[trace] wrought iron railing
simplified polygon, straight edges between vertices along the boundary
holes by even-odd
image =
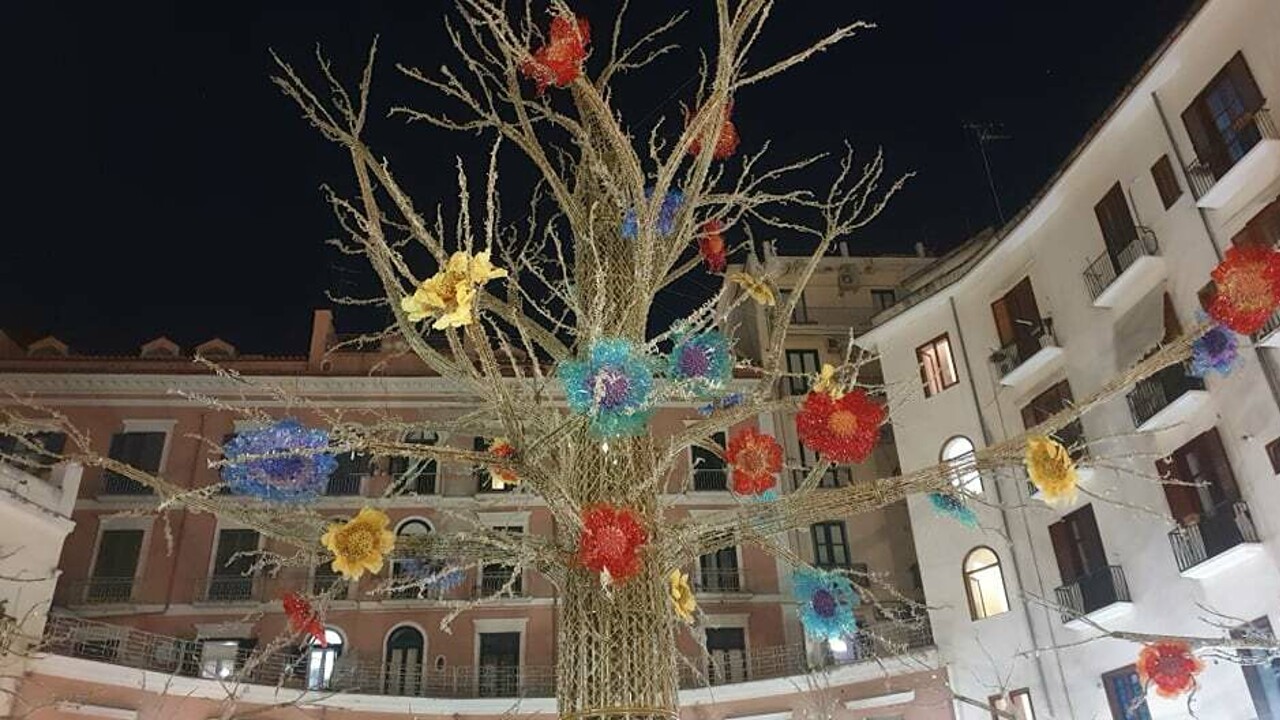
[[[1189,375],[1184,364],[1174,364],[1160,370],[1148,377],[1135,383],[1134,389],[1128,393],[1127,400],[1135,427],[1140,427],[1187,392],[1206,389],[1203,379]]]
[[[1057,603],[1061,609],[1061,616],[1064,623],[1085,615],[1117,602],[1129,602],[1131,599],[1125,576],[1121,567],[1109,565],[1086,574],[1069,583],[1055,589]]]
[[[535,665],[515,667],[499,665],[461,666],[438,669],[426,666],[419,672],[407,672],[401,664],[358,661],[339,655],[329,676],[312,671],[308,648],[262,649],[240,648],[229,657],[219,657],[216,668],[205,660],[202,641],[168,637],[125,626],[107,624],[56,614],[47,621],[41,650],[52,654],[89,659],[139,669],[193,677],[217,678],[219,670],[241,682],[283,687],[381,695],[461,699],[489,697],[554,697],[555,667]],[[681,686],[685,688],[805,674],[826,667],[846,665],[899,655],[934,644],[929,624],[924,618],[871,624],[846,641],[844,651],[812,663],[803,644],[741,650],[719,650],[681,665]]]
[[[1243,500],[1223,502],[1211,511],[1191,521],[1186,521],[1169,533],[1169,539],[1180,573],[1243,543],[1256,543],[1260,542],[1247,505]]]
[[[329,478],[324,494],[331,496],[357,496],[361,494],[362,483],[365,473],[336,473]]]
[[[693,469],[693,491],[724,491],[728,489],[728,468],[713,468],[697,467]]]
[[[991,359],[1001,377],[1009,375],[1031,357],[1044,348],[1057,347],[1058,345],[1051,318],[1042,318],[1037,320],[1014,319],[1015,323],[1028,324],[1029,342],[1020,343],[1016,340],[1005,345],[991,355]]]
[[[1252,340],[1256,343],[1260,342],[1280,328],[1280,311],[1276,311],[1271,316],[1261,328],[1251,336]]]
[[[69,582],[66,588],[68,605],[92,605],[137,602],[138,580],[134,577],[95,577],[84,580]]]
[[[487,567],[481,572],[476,592],[479,597],[489,597],[504,590],[517,597],[524,596],[523,577],[517,577],[510,587],[506,588],[507,583],[512,580],[511,569],[503,567]]]
[[[198,602],[216,603],[253,602],[260,601],[263,596],[262,591],[264,579],[245,575],[216,575],[196,580],[195,596]]]
[[[101,494],[106,495],[154,495],[153,489],[145,484],[116,473],[108,471],[104,473]]]
[[[1127,245],[1114,255],[1109,251],[1104,252],[1087,267],[1083,274],[1091,299],[1095,300],[1141,257],[1157,255],[1159,247],[1156,236],[1152,230],[1144,226],[1135,226],[1135,235]]]
[[[745,570],[740,568],[700,568],[695,581],[696,591],[711,593],[748,593]]]
[[[845,487],[852,484],[853,478],[852,469],[846,466],[834,466],[829,468],[820,476],[817,487],[822,488],[836,488]],[[792,490],[798,489],[803,483],[811,471],[811,468],[795,468],[791,470],[792,478]]]
[[[1221,148],[1214,150],[1203,156],[1197,155],[1196,160],[1186,169],[1195,198],[1200,198],[1207,194],[1220,179],[1262,139],[1280,139],[1280,134],[1267,108],[1263,107],[1249,115],[1241,116],[1232,129],[1234,149]]]

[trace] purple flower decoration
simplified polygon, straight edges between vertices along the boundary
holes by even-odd
[[[667,192],[660,207],[657,222],[658,235],[665,238],[674,231],[675,219],[684,202],[683,192],[674,189]],[[639,233],[637,211],[633,208],[626,211],[622,224],[621,231],[624,238],[630,240],[635,240]],[[654,190],[651,186],[645,190],[646,199],[651,198]]]
[[[1213,370],[1224,376],[1228,375],[1238,360],[1238,341],[1234,333],[1220,325],[1215,325],[1193,343],[1189,373],[1196,377],[1204,378]]]
[[[288,418],[261,429],[250,430],[237,434],[223,448],[226,462],[221,471],[222,479],[233,493],[279,502],[303,501],[315,497],[323,490],[331,473],[336,469],[337,462],[329,453],[317,452],[328,447],[329,439],[326,431],[303,427],[296,419]]]
[[[570,411],[590,418],[592,432],[601,437],[642,434],[653,411],[651,396],[653,388],[653,374],[646,359],[629,340],[618,338],[601,338],[592,343],[585,359],[563,362],[557,371],[565,390]]]
[[[858,628],[853,609],[860,604],[860,597],[849,578],[843,575],[809,568],[799,568],[793,574],[793,589],[797,602],[799,615],[807,635],[816,639],[837,639],[853,635]]]

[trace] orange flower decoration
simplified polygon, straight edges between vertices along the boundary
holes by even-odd
[[[804,445],[821,453],[825,459],[838,463],[861,462],[867,458],[879,440],[880,428],[886,416],[885,407],[869,398],[863,389],[856,388],[836,398],[826,392],[812,391],[808,393],[796,420],[800,440]]]
[[[726,451],[726,457],[733,469],[733,490],[740,495],[757,495],[767,491],[776,485],[776,475],[782,468],[782,448],[775,438],[754,428],[748,428],[733,436]]]
[[[699,251],[706,264],[708,272],[722,272],[726,269],[727,259],[725,242],[722,234],[723,226],[720,220],[708,220],[701,228],[702,233],[699,239]]]
[[[325,637],[325,630],[323,622],[308,600],[295,592],[290,592],[283,595],[282,602],[283,607],[293,633],[306,633],[313,638],[323,647],[327,647],[327,641]]]
[[[1193,655],[1188,642],[1168,640],[1145,645],[1138,656],[1137,667],[1139,678],[1144,687],[1154,685],[1159,696],[1167,698],[1175,698],[1193,689],[1196,683],[1195,676],[1204,669],[1204,663]]]
[[[548,42],[532,53],[532,57],[521,64],[521,73],[536,82],[538,94],[542,94],[548,86],[566,87],[580,76],[590,40],[590,28],[586,18],[558,16],[551,20]]]
[[[730,117],[734,106],[729,102],[725,112],[725,119],[715,142],[713,153],[713,158],[719,160],[727,159],[735,153],[740,141],[736,128]],[[702,147],[701,138],[695,138],[689,147],[689,154],[696,155],[700,154]]]
[[[496,438],[489,444],[488,451],[494,456],[502,460],[511,459],[516,453],[516,449],[506,438]],[[490,473],[497,479],[506,484],[513,485],[519,484],[519,477],[512,469],[492,464],[489,468]]]
[[[1214,269],[1211,276],[1216,286],[1216,291],[1208,308],[1209,315],[1216,321],[1241,334],[1248,335],[1259,331],[1280,305],[1280,253],[1270,248],[1252,245],[1233,247],[1227,251],[1224,261]]]
[[[648,536],[634,511],[629,508],[604,504],[596,504],[585,508],[583,520],[584,524],[578,551],[578,559],[588,569],[601,574],[603,583],[621,583],[637,574],[641,567],[639,549],[647,543]]]

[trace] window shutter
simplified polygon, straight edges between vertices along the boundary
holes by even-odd
[[[1093,572],[1102,568],[1107,564],[1105,553],[1092,504],[1083,507],[1072,514],[1076,522],[1083,549],[1086,572]]]
[[[112,437],[108,455],[111,459],[124,462],[127,461],[125,454],[127,443],[127,434],[123,433],[115,433]]]
[[[1199,515],[1201,511],[1199,500],[1195,488],[1189,485],[1178,485],[1162,484],[1173,519],[1181,524],[1189,517]],[[1174,458],[1170,456],[1155,461],[1156,470],[1162,481],[1166,480],[1175,481],[1185,481]]]
[[[1223,502],[1233,502],[1240,499],[1240,494],[1236,481],[1217,428],[1213,428],[1198,438],[1198,443],[1206,459],[1212,468],[1214,480]]]
[[[1137,237],[1136,230],[1121,184],[1117,181],[1095,207],[1095,213],[1102,231],[1107,249],[1113,258],[1121,252]]]
[[[1224,70],[1225,75],[1236,89],[1244,105],[1245,115],[1251,115],[1263,107],[1264,102],[1262,94],[1241,52],[1237,52],[1227,64]]]
[[[147,433],[135,433],[137,440],[135,455],[137,467],[150,473],[159,473],[166,434],[162,432],[149,432]]]
[[[1081,570],[1073,548],[1069,528],[1066,521],[1058,521],[1049,526],[1050,535],[1062,583],[1066,585],[1074,582],[1081,576]]]
[[[993,303],[992,308],[1000,342],[1002,346],[1008,345],[1014,341],[1015,333],[1009,298],[1006,296]]]
[[[1195,151],[1196,158],[1202,163],[1213,166],[1216,158],[1220,157],[1216,132],[1212,131],[1212,126],[1207,116],[1203,93],[1182,114],[1182,119]]]

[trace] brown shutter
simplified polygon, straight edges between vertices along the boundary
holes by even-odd
[[[1092,504],[1083,507],[1071,514],[1077,525],[1083,548],[1084,557],[1089,573],[1098,570],[1106,565],[1106,557]]]
[[[1172,518],[1182,525],[1189,517],[1198,516],[1201,512],[1200,502],[1195,488],[1189,485],[1178,485],[1162,484]],[[1178,466],[1173,456],[1155,460],[1156,470],[1162,481],[1184,481],[1178,470]]]
[[[1202,93],[1182,114],[1182,120],[1195,150],[1196,159],[1207,165],[1213,166],[1217,157],[1221,154],[1218,148],[1219,141],[1208,117]]]
[[[1236,481],[1217,428],[1213,428],[1196,439],[1205,459],[1212,469],[1212,479],[1220,493],[1223,500],[1233,502],[1240,499],[1240,494]]]
[[[1264,102],[1262,94],[1241,52],[1237,52],[1227,64],[1223,72],[1238,92],[1243,102],[1245,114],[1250,116],[1263,107]]]
[[[1069,527],[1067,522],[1064,520],[1053,523],[1048,527],[1062,583],[1066,585],[1074,582],[1081,576],[1082,572],[1073,544]]]
[[[1013,319],[1010,309],[1010,302],[1007,296],[996,301],[992,306],[993,314],[997,328],[999,340],[1002,346],[1008,345],[1014,341],[1014,326]]]
[[[1136,237],[1136,228],[1131,215],[1120,183],[1116,182],[1095,207],[1095,213],[1102,231],[1107,249],[1113,258],[1125,249]]]

